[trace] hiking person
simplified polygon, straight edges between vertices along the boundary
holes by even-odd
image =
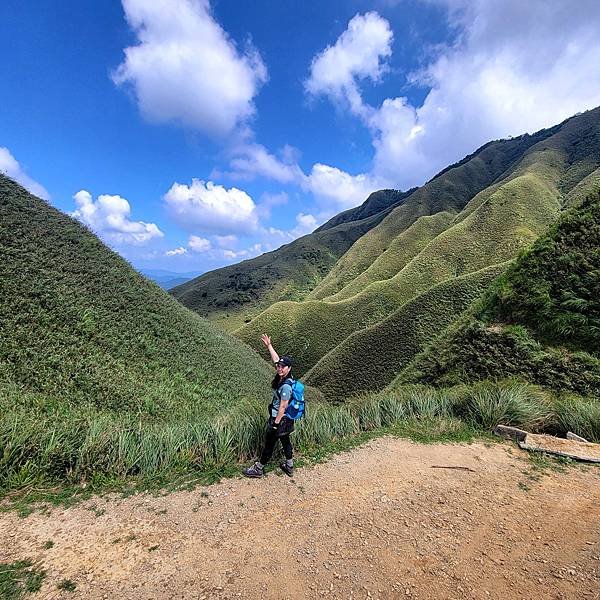
[[[264,475],[264,467],[270,460],[278,440],[281,442],[286,460],[279,465],[282,471],[292,478],[293,474],[293,450],[289,435],[294,429],[294,420],[289,418],[284,414],[292,396],[292,385],[293,381],[290,374],[293,362],[290,356],[279,357],[272,345],[271,339],[266,333],[260,337],[268,350],[276,368],[276,373],[271,385],[273,390],[272,399],[269,409],[269,418],[262,452],[259,460],[242,472],[246,477],[259,478]]]

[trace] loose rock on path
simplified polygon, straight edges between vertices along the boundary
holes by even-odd
[[[204,488],[157,497],[143,494],[128,498],[96,498],[69,509],[54,509],[50,515],[35,513],[22,520],[13,511],[0,515],[0,562],[30,558],[48,571],[41,590],[30,598],[151,599],[304,599],[309,598],[508,599],[600,599],[600,468],[572,467],[563,472],[534,473],[525,453],[512,444],[422,445],[394,438],[382,438],[316,466],[299,469],[293,479],[273,473],[261,480],[234,479]],[[59,590],[56,585],[67,578],[77,586],[74,592]]]

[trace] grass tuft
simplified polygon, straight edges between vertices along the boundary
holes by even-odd
[[[37,566],[30,560],[23,560],[10,563],[0,563],[0,597],[4,600],[20,600],[25,594],[36,592],[40,590],[46,572]]]

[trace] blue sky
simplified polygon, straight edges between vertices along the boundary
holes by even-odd
[[[550,126],[577,112],[600,105],[600,4],[594,0],[580,0],[575,11],[571,2],[559,0],[478,0],[280,1],[186,0],[60,1],[7,0],[0,5],[0,47],[0,169],[60,209],[77,217],[137,267],[201,272],[263,253],[310,231],[332,215],[361,203],[371,191],[385,187],[404,189],[424,182],[438,171],[488,141]]]

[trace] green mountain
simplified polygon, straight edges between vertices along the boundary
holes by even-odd
[[[518,259],[490,289],[476,306],[431,347],[417,357],[399,378],[396,383],[414,381],[445,385],[482,379],[515,376],[558,390],[571,390],[585,395],[600,396],[600,190],[570,210],[526,251]]]
[[[448,169],[416,191],[376,226],[359,238],[309,296],[302,302],[278,302],[234,333],[252,346],[261,331],[269,331],[277,340],[277,346],[294,355],[305,380],[328,394],[350,393],[386,386],[412,359],[459,317],[493,278],[552,225],[564,209],[576,203],[597,184],[600,162],[600,108],[533,135],[487,144],[481,150]]]
[[[0,231],[2,299],[0,306],[1,335],[0,339],[1,383],[4,390],[11,388],[74,405],[93,402],[98,408],[119,411],[148,409],[159,414],[168,414],[174,402],[193,403],[196,408],[210,410],[225,397],[234,402],[260,391],[269,372],[262,360],[245,345],[215,329],[211,324],[183,307],[155,284],[141,276],[79,223],[29,194],[8,178],[0,176],[1,227]]]
[[[363,235],[378,224],[395,207],[402,203],[411,192],[402,193],[395,190],[383,190],[371,194],[362,206],[337,215],[311,234],[302,237],[273,251],[237,264],[212,271],[170,290],[171,294],[184,305],[228,330],[237,329],[275,302],[281,300],[301,300],[314,288],[342,255]]]
[[[243,414],[264,412],[273,371],[253,350],[192,312],[138,272],[79,223],[40,200],[0,174],[0,431],[0,441],[5,452],[0,461],[0,489],[23,486],[40,475],[61,478],[70,473],[81,476],[86,470],[125,474],[157,471],[160,463],[200,462],[216,441],[207,438],[209,421],[214,427],[243,406]],[[179,458],[177,448],[187,449]]]
[[[168,290],[178,285],[181,285],[199,275],[197,273],[178,273],[160,269],[141,269],[140,271],[144,276],[157,283],[163,290]]]

